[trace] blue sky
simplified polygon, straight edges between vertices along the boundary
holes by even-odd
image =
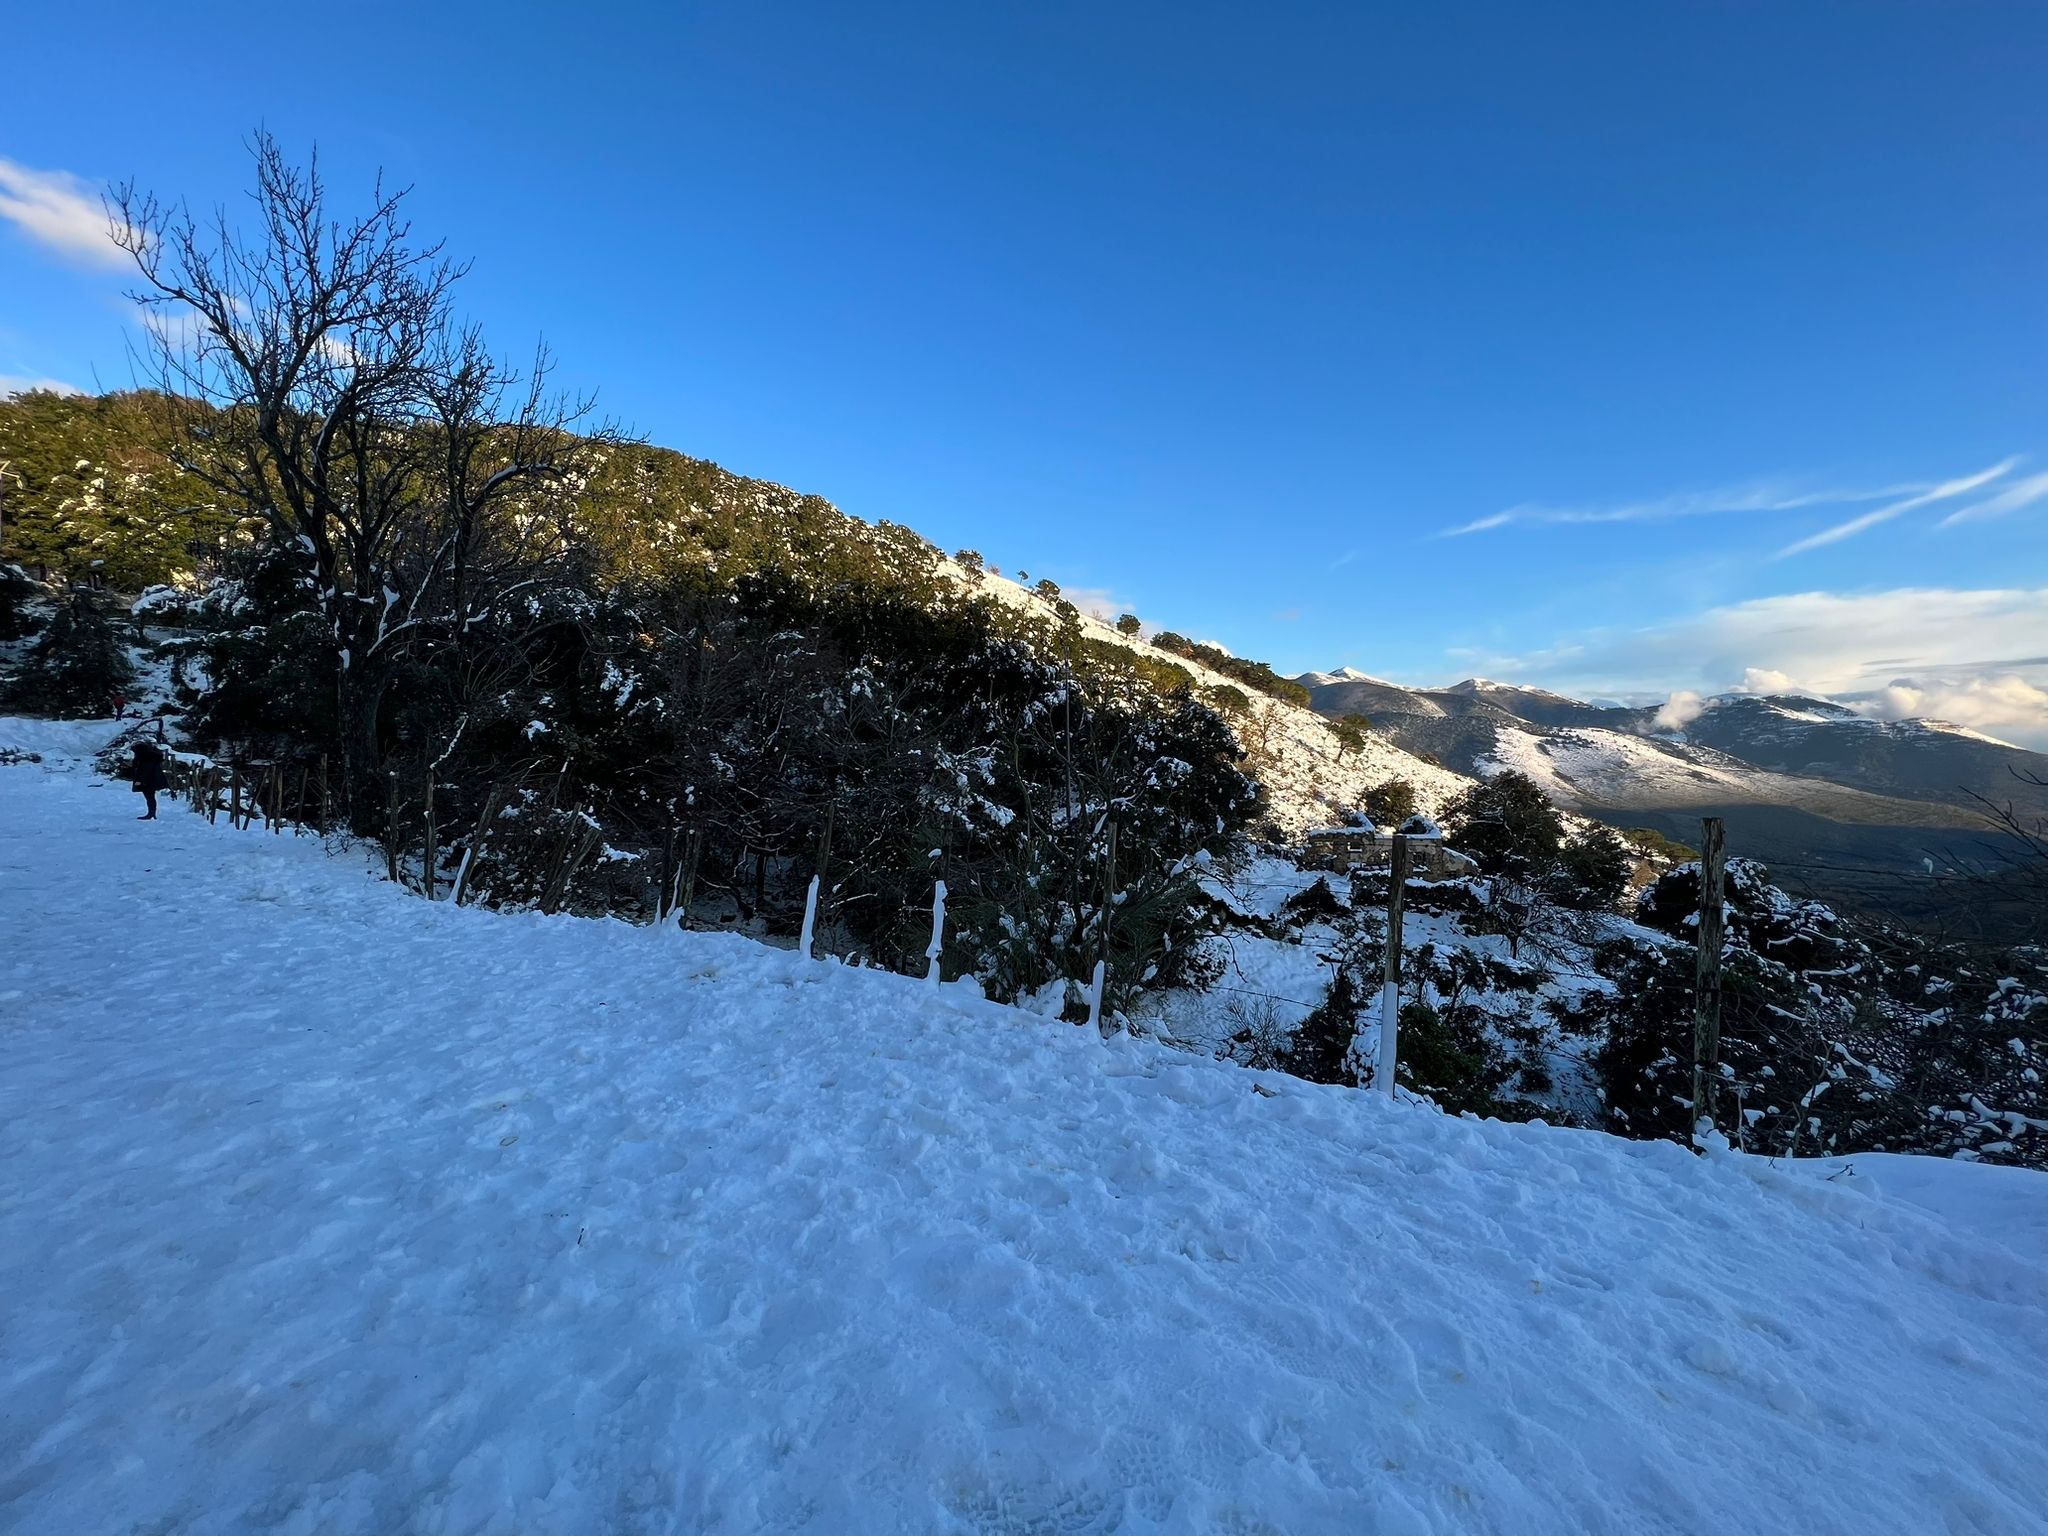
[[[0,377],[125,383],[122,275],[74,233],[65,196],[121,175],[208,204],[240,195],[252,126],[321,150],[336,194],[358,194],[378,168],[413,185],[416,222],[477,262],[464,301],[508,350],[543,334],[612,413],[650,438],[893,520],[1290,670],[1346,664],[1417,683],[1480,672],[1602,694],[1798,684],[2048,742],[2048,128],[2048,10],[2036,4],[1765,5],[738,5],[303,9],[33,6],[12,19],[0,126]]]

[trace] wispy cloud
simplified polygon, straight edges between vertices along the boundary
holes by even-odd
[[[1848,540],[1913,510],[1967,494],[2003,477],[2019,463],[2018,457],[2010,457],[1998,464],[1973,474],[1946,481],[1886,506],[1839,523],[1784,547],[1772,558],[1783,559]],[[2043,488],[2035,494],[2048,494],[2048,476],[2037,477]],[[1944,519],[1943,527],[1955,518]]]
[[[1773,559],[1782,559],[1845,541],[1897,517],[1917,503],[1904,501],[1844,521],[1784,547],[1774,555]]]
[[[1983,471],[1946,481],[1909,483],[1870,488],[1816,487],[1787,479],[1761,480],[1712,489],[1609,504],[1558,505],[1526,502],[1440,531],[1438,537],[1461,537],[1517,526],[1609,525],[1727,515],[1777,514],[1882,501],[1890,504],[1845,520],[1779,552],[1780,558],[1848,539],[1919,507],[1954,498],[2003,477],[2020,461],[2015,457]],[[2003,498],[1993,498],[1978,515],[1995,516],[2011,507],[1995,506]],[[2048,496],[2048,479],[2034,496]]]
[[[2048,497],[2048,472],[2016,481],[1984,501],[1959,509],[1942,519],[1938,527],[1944,528],[1963,522],[2001,517]]]
[[[1518,525],[1551,526],[1648,522],[1724,514],[1749,514],[1791,511],[1814,506],[1847,505],[1922,492],[1932,487],[1917,484],[1868,489],[1801,489],[1784,481],[1760,481],[1741,485],[1607,505],[1558,505],[1524,503],[1442,531],[1439,537],[1457,537]]]
[[[129,259],[112,238],[110,218],[96,187],[66,171],[38,171],[0,157],[0,218],[14,224],[33,240],[69,259],[92,265],[114,267],[124,265]]]

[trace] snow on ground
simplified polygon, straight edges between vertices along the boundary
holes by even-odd
[[[1465,1121],[1083,1032],[902,978],[812,963],[735,938],[426,905],[301,839],[211,826],[182,811],[138,825],[129,793],[69,762],[0,768],[0,1053],[0,1528],[12,1533],[1085,1532],[2041,1532],[2048,1465],[2037,1408],[2048,1357],[2048,1256],[2010,1231],[2039,1233],[2048,1178],[1950,1167],[1903,1199],[1886,1193],[1892,1170],[1845,1178],[1578,1132]],[[0,721],[4,741],[54,735]]]
[[[1322,999],[1333,977],[1336,934],[1327,924],[1310,923],[1291,930],[1286,938],[1273,938],[1247,927],[1236,927],[1201,941],[1223,967],[1218,981],[1206,990],[1178,990],[1154,994],[1140,1001],[1136,1029],[1213,1056],[1239,1031],[1292,1033]],[[1327,879],[1335,893],[1349,893],[1348,877],[1300,869],[1288,859],[1267,856],[1250,859],[1234,872],[1213,871],[1202,881],[1206,891],[1235,912],[1260,920],[1278,917],[1288,899]]]

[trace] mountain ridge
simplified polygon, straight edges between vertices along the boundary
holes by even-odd
[[[1510,768],[1529,775],[1562,807],[1619,826],[1644,825],[1689,843],[1697,837],[1698,817],[1719,816],[1736,851],[1811,872],[1819,895],[1929,914],[1942,909],[1937,872],[1961,873],[2017,854],[1987,820],[1992,807],[2010,804],[2025,820],[2048,814],[2047,756],[1949,721],[1874,719],[1839,701],[1800,694],[1727,693],[1695,701],[1675,716],[1668,705],[1597,705],[1550,692],[1473,678],[1447,688],[1419,689],[1348,674],[1312,673],[1300,676],[1316,708],[1328,715],[1364,714],[1379,735],[1458,771],[1484,777]]]

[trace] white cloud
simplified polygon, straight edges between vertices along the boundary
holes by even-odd
[[[1751,666],[1744,669],[1742,679],[1726,691],[1755,695],[1783,695],[1810,691],[1789,674],[1780,670]]]
[[[1881,719],[1935,718],[2028,744],[2047,745],[2048,690],[2015,673],[1971,677],[1960,682],[1900,680],[1864,697],[1850,697],[1843,701],[1860,712]]]
[[[51,378],[5,374],[0,374],[0,398],[39,390],[70,395],[78,395],[86,392],[71,384]]]
[[[1986,500],[1958,510],[1945,517],[1938,526],[1944,528],[1962,522],[1999,517],[2028,506],[2048,496],[2048,472],[2014,482]]]
[[[1697,690],[1674,690],[1659,710],[1652,723],[1660,729],[1676,731],[1681,730],[1705,711],[1705,700]]]
[[[116,267],[127,265],[129,258],[113,241],[109,215],[97,188],[82,179],[63,171],[38,171],[0,157],[0,218],[13,223],[32,239],[70,259],[93,265]]]
[[[1935,485],[1920,493],[1830,527],[1782,548],[1774,558],[1781,559],[1844,541],[1918,508],[1964,495],[2004,476],[2019,462],[2018,457],[2011,457],[1987,469]],[[2039,477],[2043,480],[2044,492],[2048,492],[2048,477]]]
[[[1580,695],[1655,691],[1668,697],[1680,691],[1818,694],[1888,718],[1916,714],[1957,721],[2043,751],[2048,744],[2048,587],[2004,589],[1905,588],[1865,593],[1808,592],[1749,600],[1644,629],[1594,631],[1524,655],[1474,657],[1486,671]]]

